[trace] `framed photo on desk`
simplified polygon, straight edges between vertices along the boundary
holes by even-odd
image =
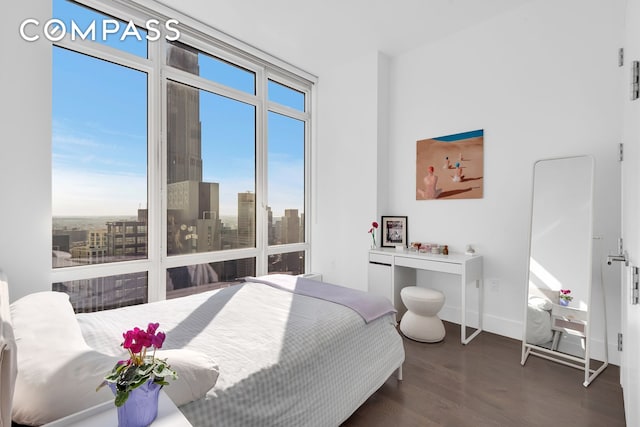
[[[391,247],[402,246],[407,247],[408,244],[407,239],[408,233],[407,229],[408,223],[407,216],[382,216],[381,219],[382,228],[381,233],[382,234],[381,243],[381,247]]]

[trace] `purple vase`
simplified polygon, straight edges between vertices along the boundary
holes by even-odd
[[[569,301],[565,299],[559,299],[559,304],[562,306],[567,306],[569,305]]]
[[[118,427],[147,427],[157,418],[159,393],[162,386],[157,384],[152,381],[149,381],[130,392],[128,398],[122,406],[117,407],[118,421]],[[115,393],[115,384],[109,383],[111,390]]]

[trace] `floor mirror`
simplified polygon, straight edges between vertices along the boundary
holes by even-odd
[[[576,156],[540,160],[534,163],[531,209],[528,268],[523,340],[521,364],[525,365],[529,356],[537,356],[584,371],[584,387],[588,386],[607,366],[606,320],[604,329],[605,354],[603,362],[592,361],[590,352],[591,340],[590,331],[593,304],[601,304],[604,311],[604,301],[592,301],[592,290],[593,205],[595,162],[592,156]]]

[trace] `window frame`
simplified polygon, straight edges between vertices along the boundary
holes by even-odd
[[[163,22],[171,18],[177,19],[181,35],[179,41],[207,54],[255,73],[255,95],[250,94],[166,65],[165,54],[168,42],[162,38],[155,42],[148,42],[147,58],[140,57],[103,44],[82,40],[71,41],[69,35],[51,45],[107,61],[147,73],[147,115],[147,259],[134,260],[51,269],[52,283],[124,274],[146,272],[148,279],[148,302],[166,299],[166,269],[187,265],[255,258],[256,275],[267,274],[269,255],[305,251],[305,272],[310,271],[311,260],[312,186],[311,162],[313,109],[312,104],[317,81],[316,77],[163,5],[155,4],[154,10],[127,0],[110,1],[104,0],[72,0],[77,3],[94,9],[101,13],[127,21],[131,20],[142,27],[147,20],[153,18]],[[167,85],[170,80],[196,87],[255,106],[256,110],[256,153],[255,176],[256,214],[256,247],[167,256]],[[268,246],[267,208],[268,202],[267,117],[269,110],[304,122],[304,242]],[[305,108],[302,112],[268,100],[268,79],[302,92],[305,96]]]

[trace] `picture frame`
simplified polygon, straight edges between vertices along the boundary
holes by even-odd
[[[408,247],[408,216],[381,216],[381,247],[394,247],[399,246]]]
[[[484,129],[475,130],[432,138],[418,140],[416,144],[416,200],[471,199],[483,198],[484,188]]]

